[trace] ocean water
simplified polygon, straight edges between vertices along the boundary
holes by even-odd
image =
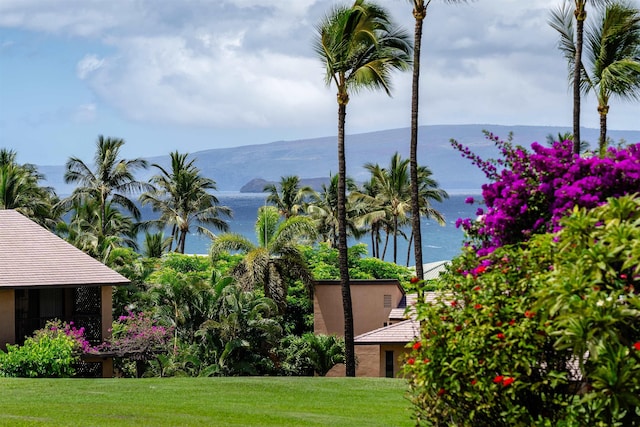
[[[469,192],[464,194],[454,194],[442,203],[434,203],[434,208],[440,211],[445,216],[446,226],[439,226],[436,221],[422,218],[423,259],[425,263],[442,260],[448,260],[458,255],[462,246],[464,236],[463,232],[455,227],[455,223],[458,218],[474,218],[478,205],[465,204],[465,199],[473,194]],[[231,232],[242,234],[255,243],[256,238],[254,229],[258,208],[265,204],[266,194],[257,193],[220,192],[216,194],[221,204],[230,207],[233,211],[233,218],[228,221]],[[206,254],[211,243],[210,239],[192,232],[187,238],[185,246],[185,253],[196,254]],[[398,252],[397,263],[407,265],[408,240],[398,236]],[[385,258],[386,261],[392,261],[393,257],[392,237],[390,238]],[[361,242],[370,246],[370,236],[366,235],[359,241],[350,238],[349,245]],[[149,207],[144,207],[142,211],[143,219],[153,218],[154,214]],[[413,254],[409,258],[409,265],[414,265]],[[408,237],[410,234],[410,226],[405,231]]]

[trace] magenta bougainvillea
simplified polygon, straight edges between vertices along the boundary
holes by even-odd
[[[485,209],[478,209],[478,221],[459,219],[457,225],[465,230],[470,236],[479,240],[478,247],[480,257],[497,247],[526,240],[533,234],[559,230],[559,220],[575,207],[593,208],[604,203],[609,198],[640,192],[640,143],[621,148],[610,148],[604,156],[581,157],[572,153],[572,141],[555,142],[551,148],[534,142],[530,151],[487,132],[486,137],[494,143],[502,155],[501,159],[484,161],[456,141],[452,141],[453,146],[480,168],[492,182],[482,186]]]

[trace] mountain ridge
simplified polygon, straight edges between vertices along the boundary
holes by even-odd
[[[336,135],[296,140],[283,140],[266,143],[204,150],[190,153],[203,175],[215,180],[219,191],[237,191],[252,180],[279,181],[281,176],[298,175],[301,179],[327,177],[337,172],[337,144]],[[487,181],[484,175],[457,151],[451,147],[450,139],[455,139],[483,158],[495,157],[497,153],[492,142],[486,140],[482,131],[487,130],[504,139],[513,131],[513,142],[528,148],[533,141],[544,143],[548,135],[556,135],[571,131],[570,127],[550,126],[516,126],[476,124],[472,125],[426,125],[419,128],[418,162],[429,167],[440,187],[451,192],[475,190],[479,193],[481,184]],[[347,174],[357,181],[368,180],[368,173],[362,166],[368,162],[387,166],[393,154],[397,151],[404,158],[408,158],[410,131],[409,127],[346,135]],[[62,166],[42,166],[38,168],[47,178],[46,185],[53,186],[60,195],[69,194],[74,188],[63,181],[64,170]],[[640,131],[609,130],[608,134],[613,141],[625,140],[630,143],[640,142]],[[599,129],[582,128],[582,137],[596,148]],[[146,157],[149,162],[169,166],[169,153],[165,156]],[[153,168],[137,173],[138,180],[147,180],[158,172]]]

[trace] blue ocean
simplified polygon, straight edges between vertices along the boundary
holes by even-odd
[[[442,203],[434,203],[433,207],[443,213],[446,220],[446,226],[439,226],[436,221],[422,218],[423,259],[425,263],[442,260],[449,260],[459,254],[464,238],[463,231],[455,227],[455,223],[458,218],[475,218],[477,205],[466,204],[465,200],[471,194],[454,194]],[[258,208],[265,204],[266,194],[259,193],[220,192],[215,194],[221,205],[230,207],[233,211],[233,218],[228,221],[231,232],[242,234],[255,243],[256,239],[254,227]],[[193,233],[186,239],[185,253],[196,254],[206,254],[211,242],[209,238]],[[398,236],[398,250],[397,263],[404,265],[414,265],[413,255],[411,253],[407,263],[408,245],[408,240]],[[389,246],[384,259],[391,262],[393,258],[392,239],[389,239]],[[359,241],[351,239],[349,244],[364,243],[370,246],[370,236],[366,235]],[[156,215],[146,206],[143,210],[143,218],[152,218]],[[410,236],[410,227],[406,227],[405,233]]]

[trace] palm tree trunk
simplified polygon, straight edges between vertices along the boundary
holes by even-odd
[[[373,227],[372,226],[371,233],[371,240],[372,256],[375,258],[377,258],[376,248],[375,241],[375,231]]]
[[[576,20],[576,48],[573,75],[573,150],[574,154],[580,154],[580,112],[581,106],[580,85],[582,66],[581,60],[583,47],[584,19],[586,19],[585,0],[576,1],[576,9],[574,13]]]
[[[419,209],[419,193],[417,152],[418,138],[419,85],[421,44],[423,23],[426,13],[426,8],[423,1],[414,3],[415,7],[413,12],[415,20],[413,64],[411,125],[410,148],[410,171],[411,193],[412,227],[412,235],[414,238],[414,255],[415,261],[416,277],[422,280],[424,275],[423,270],[421,223]],[[408,246],[411,247],[411,241]],[[406,258],[408,263],[409,257]]]
[[[383,247],[382,257],[380,259],[384,260],[385,259],[388,245],[389,237],[389,231],[388,228],[385,232],[385,243]]]
[[[393,241],[393,263],[397,265],[397,243],[398,223],[398,215],[394,216],[394,220]]]
[[[607,146],[607,117],[609,106],[607,105],[599,105],[598,109],[600,120],[600,125],[599,148],[599,154],[602,158],[606,152]]]
[[[346,223],[346,167],[345,144],[345,130],[346,108],[347,99],[340,99],[341,92],[339,92],[338,99],[338,202],[338,245],[340,280],[341,286],[344,317],[345,361],[347,377],[355,377],[355,357],[353,317],[348,264],[347,230]]]
[[[407,252],[407,257],[406,266],[409,267],[411,250],[411,246],[414,238],[414,234],[413,230],[411,231]],[[416,272],[417,270],[417,262],[416,264]]]

